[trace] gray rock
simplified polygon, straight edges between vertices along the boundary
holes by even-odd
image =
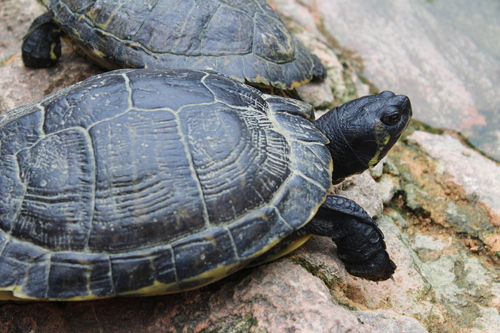
[[[454,182],[463,186],[468,194],[487,204],[500,215],[500,165],[461,143],[458,139],[447,134],[443,135],[433,134],[421,131],[416,131],[408,138],[415,141],[431,156],[437,160],[442,161],[443,165],[441,172],[445,172],[451,175]]]
[[[409,93],[417,119],[439,128],[450,128],[464,133],[475,145],[498,160],[500,156],[498,109],[500,105],[500,77],[497,70],[500,65],[500,25],[498,19],[500,11],[496,3],[488,0],[469,1],[465,0],[435,1],[401,0],[396,4],[392,1],[348,0],[331,0],[327,1],[301,0],[301,4],[306,4],[341,45],[357,53],[363,60],[364,75],[379,88]]]
[[[356,314],[362,326],[359,331],[360,333],[365,332],[373,333],[377,332],[384,333],[422,333],[428,331],[415,319],[410,317],[402,316],[393,311],[377,310],[379,311],[357,311]]]
[[[342,196],[351,199],[355,201],[367,211],[369,215],[374,216],[382,213],[383,207],[380,188],[375,181],[370,175],[369,171],[365,171],[364,173],[350,177],[340,184],[334,187],[333,192],[336,195]]]

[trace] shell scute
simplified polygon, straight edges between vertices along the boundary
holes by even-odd
[[[253,48],[252,40],[254,33],[254,23],[251,17],[242,11],[231,8],[222,5],[214,14],[207,26],[205,34],[201,40],[201,54],[210,56],[242,55],[251,53]]]
[[[185,140],[181,134],[176,116],[170,111],[153,112],[132,110],[127,114],[116,118],[111,122],[97,124],[90,132],[93,142],[96,159],[96,180],[95,207],[89,241],[89,245],[92,251],[108,251],[112,253],[118,253],[144,247],[153,247],[202,230],[206,224],[202,199],[198,181],[186,148]]]
[[[307,179],[300,175],[294,175],[277,199],[276,207],[280,212],[283,219],[294,229],[298,229],[307,223],[313,216],[325,198],[325,187],[321,188],[317,183],[311,183],[309,179]]]
[[[140,289],[154,284],[155,276],[155,269],[149,250],[148,252],[143,254],[140,252],[133,252],[129,254],[123,254],[115,255],[110,257],[113,282],[116,294],[119,294]]]
[[[129,106],[129,93],[123,76],[115,73],[115,75],[97,76],[79,84],[78,89],[63,89],[40,104],[45,110],[45,119],[43,128],[46,133],[53,133],[70,127],[79,126],[87,129],[96,123],[114,117],[128,110]]]
[[[109,260],[105,255],[99,254],[94,254],[67,252],[57,252],[52,255],[50,261],[50,269],[48,279],[48,287],[47,297],[57,299],[79,299],[105,297],[114,295],[109,273]]]
[[[175,258],[177,278],[180,282],[201,275],[205,272],[214,270],[220,267],[227,267],[240,261],[235,252],[234,244],[230,234],[225,228],[217,228],[206,232],[197,234],[190,236],[183,240],[172,245]]]
[[[188,139],[188,148],[202,189],[210,224],[217,225],[231,222],[247,211],[269,202],[274,195],[276,188],[281,186],[290,172],[288,165],[289,146],[284,137],[273,130],[273,125],[263,113],[250,107],[246,110],[233,109],[221,104],[212,105],[210,110],[218,112],[207,112],[203,106],[184,109],[180,114],[184,127],[183,131]]]
[[[254,18],[255,22],[256,31],[254,35],[254,51],[258,56],[276,63],[284,63],[293,61],[295,58],[295,40],[288,29],[277,15],[264,15],[257,13]],[[269,12],[275,14],[272,10]]]
[[[289,233],[293,230],[281,217],[275,207],[269,207],[260,210],[258,213],[250,215],[246,218],[242,219],[239,223],[228,226],[235,244],[239,258],[247,258],[255,256],[255,253],[261,252],[275,243],[285,235]]]
[[[11,231],[14,236],[27,240],[52,250],[82,250],[85,245],[92,215],[93,207],[93,183],[95,178],[94,157],[90,148],[90,143],[83,130],[74,128],[47,136],[31,147],[20,151],[17,155],[19,168],[20,180],[25,188],[22,204],[13,222]]]
[[[42,127],[44,119],[44,116],[41,110],[37,107],[30,108],[24,108],[16,109],[20,112],[11,112],[11,114],[2,115],[2,120],[0,123],[0,142],[9,142],[9,144],[4,144],[0,145],[0,156],[13,155],[23,148],[30,147],[40,139],[44,134]]]
[[[176,111],[188,104],[193,104],[195,105],[213,103],[214,99],[213,94],[208,90],[201,80],[206,74],[202,72],[183,72],[173,76],[158,70],[158,76],[152,76],[148,71],[148,75],[138,72],[129,73],[132,105],[135,108],[147,110],[168,109]]]
[[[45,298],[47,285],[46,275],[42,274],[47,271],[46,259],[48,251],[44,251],[40,248],[28,242],[17,240],[7,236],[2,232],[0,232],[0,290],[10,290],[15,289],[22,292],[27,291],[31,297],[36,297]],[[26,284],[27,290],[24,290],[23,284]],[[40,286],[36,285],[38,282]]]

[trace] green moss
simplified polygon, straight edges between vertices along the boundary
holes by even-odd
[[[380,93],[380,89],[377,87],[362,74],[361,73],[357,73],[359,78],[360,79],[362,83],[366,84],[369,88],[369,93],[372,94],[376,94]]]
[[[315,265],[310,262],[305,258],[300,256],[292,256],[291,259],[294,263],[304,268],[311,274],[320,279],[326,286],[329,290],[336,304],[341,306],[348,310],[354,311],[359,310],[357,307],[349,298],[345,283],[342,279],[334,277],[327,277],[333,274],[329,274],[325,271],[325,267]]]
[[[409,126],[408,125],[407,135],[412,133],[417,130],[426,132],[434,134],[442,134],[445,132],[441,129],[432,127],[429,125],[421,121],[415,119],[411,119]]]
[[[291,259],[294,263],[302,267],[308,271],[311,274],[315,276],[317,276],[318,270],[319,269],[304,258],[299,256],[293,256]]]

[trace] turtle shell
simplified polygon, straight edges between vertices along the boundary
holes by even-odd
[[[153,1],[95,0],[42,0],[44,4],[53,15],[55,20],[65,33],[87,56],[106,69],[127,68],[174,68],[211,69],[242,81],[274,86],[280,89],[291,89],[312,79],[314,60],[303,44],[292,35],[276,12],[263,0],[157,0]]]
[[[0,118],[0,289],[21,298],[82,300],[120,295],[149,295],[170,293],[195,288],[222,278],[243,267],[309,221],[323,201],[331,182],[332,165],[325,138],[310,121],[314,116],[312,108],[303,102],[264,94],[253,88],[214,72],[185,70],[125,69],[110,72],[90,78],[33,104],[10,111]]]

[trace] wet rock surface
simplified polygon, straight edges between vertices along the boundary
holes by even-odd
[[[372,215],[376,215],[387,242],[388,250],[398,267],[393,280],[376,283],[349,276],[337,256],[335,244],[327,237],[315,237],[292,254],[276,262],[243,271],[202,289],[173,295],[142,298],[122,298],[83,302],[0,303],[0,332],[308,332],[498,332],[500,325],[500,235],[497,205],[500,200],[494,181],[500,179],[497,165],[464,145],[460,137],[451,131],[436,133],[415,122],[410,130],[396,146],[385,161],[372,171],[349,179],[335,189],[337,193],[356,200]],[[0,64],[0,112],[5,111],[33,101],[101,71],[65,47],[60,64],[52,69],[34,70],[23,68],[19,51],[20,41],[33,18],[44,10],[33,0],[0,0],[1,27]],[[374,89],[357,76],[356,58],[334,42],[333,37],[324,31],[324,23],[316,10],[311,9],[315,1],[275,0],[270,3],[280,12],[289,26],[328,67],[327,84],[306,88],[299,93],[308,94],[318,108],[341,103]],[[322,91],[323,97],[317,98],[317,91]]]

